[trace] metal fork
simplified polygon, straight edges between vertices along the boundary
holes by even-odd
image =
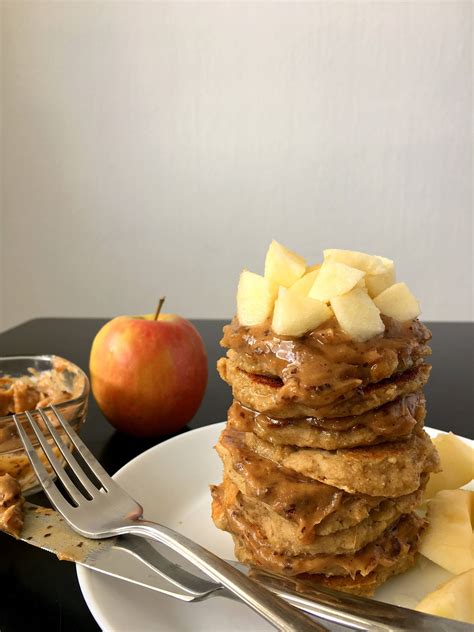
[[[132,498],[111,478],[72,428],[52,404],[46,409],[37,409],[54,442],[82,488],[73,481],[55,454],[48,440],[29,411],[24,413],[40,444],[44,453],[69,497],[65,496],[56,484],[53,474],[48,472],[38,455],[21,421],[22,415],[14,415],[17,430],[32,466],[42,487],[52,504],[73,530],[88,538],[97,539],[126,534],[132,534],[161,542],[177,552],[196,566],[210,578],[220,583],[261,616],[277,628],[288,632],[323,631],[327,629],[252,580],[220,558],[195,542],[167,527],[143,518],[143,508]],[[75,458],[47,415],[47,411],[52,413],[53,418],[64,431],[100,485],[100,489],[94,484]]]

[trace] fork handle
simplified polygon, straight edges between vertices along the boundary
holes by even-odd
[[[285,601],[245,575],[214,554],[195,542],[167,527],[150,521],[141,519],[137,521],[133,521],[120,531],[129,533],[158,541],[170,547],[196,566],[213,580],[219,582],[270,623],[278,629],[284,632],[327,632],[328,629],[290,605]]]

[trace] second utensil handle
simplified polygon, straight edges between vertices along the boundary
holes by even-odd
[[[249,578],[220,558],[197,543],[165,526],[145,520],[132,521],[122,532],[130,533],[152,539],[167,545],[194,564],[207,575],[224,586],[264,618],[278,629],[284,632],[328,632],[326,628],[284,601],[256,582]]]

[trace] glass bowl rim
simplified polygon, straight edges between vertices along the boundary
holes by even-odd
[[[68,363],[78,371],[76,372],[84,378],[84,387],[80,395],[76,397],[54,405],[59,411],[74,404],[80,403],[87,399],[90,391],[90,383],[87,375],[78,365],[64,357],[54,354],[41,354],[37,355],[0,356],[0,368],[3,360],[30,360],[34,361],[41,360],[53,362],[56,359],[62,360]],[[7,421],[13,420],[14,413],[7,414],[9,415],[0,416],[0,425]],[[31,409],[30,412],[34,412],[37,409]],[[21,413],[15,413],[18,414],[23,414],[23,410]],[[26,372],[24,375],[28,375]]]

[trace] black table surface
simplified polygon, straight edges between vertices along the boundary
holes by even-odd
[[[95,631],[99,629],[88,609],[80,591],[74,564],[61,562],[53,555],[0,533],[0,584],[2,591],[0,610],[0,631],[8,632],[30,629],[54,631],[67,630]],[[430,380],[425,390],[428,404],[427,425],[473,438],[473,349],[472,344],[474,323],[427,323],[433,333],[431,362],[433,368]],[[48,318],[33,320],[0,334],[0,355],[56,354],[69,359],[87,371],[91,341],[106,319],[84,319]],[[116,432],[103,417],[91,396],[87,421],[81,432],[86,443],[111,475],[138,454],[166,438],[150,440],[137,440]],[[224,320],[193,320],[204,340],[209,358],[209,382],[204,400],[195,417],[183,431],[223,421],[231,399],[229,387],[221,381],[215,370],[216,361],[223,354],[219,344]],[[32,502],[47,504],[44,496],[39,494],[31,498]]]

